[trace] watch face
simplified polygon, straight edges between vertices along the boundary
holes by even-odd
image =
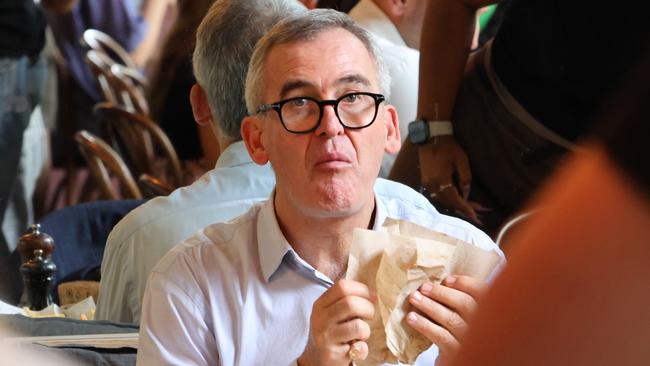
[[[417,120],[412,122],[408,125],[409,137],[410,141],[414,144],[421,144],[427,142],[429,137],[428,125],[425,121]]]

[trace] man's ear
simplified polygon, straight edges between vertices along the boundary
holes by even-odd
[[[400,151],[401,145],[401,138],[399,126],[399,121],[397,112],[394,106],[390,105],[386,105],[383,112],[385,115],[384,119],[387,132],[387,137],[385,147],[385,152],[391,154],[395,154]]]
[[[243,119],[240,130],[241,135],[251,159],[256,163],[260,165],[264,165],[269,161],[266,149],[262,141],[263,131],[261,127],[259,118],[251,116],[248,116]]]
[[[190,96],[190,101],[194,118],[198,125],[204,125],[213,122],[212,112],[210,108],[205,90],[197,83],[193,85],[191,89]]]

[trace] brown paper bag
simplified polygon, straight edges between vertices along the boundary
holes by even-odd
[[[372,333],[368,341],[369,355],[366,360],[356,362],[358,366],[376,365],[384,363],[414,363],[418,355],[433,344],[405,323],[405,316],[412,307],[407,300],[408,295],[426,281],[438,283],[451,274],[471,276],[484,279],[490,275],[502,258],[495,252],[483,250],[463,241],[441,233],[436,232],[409,222],[387,219],[385,223],[383,232],[359,229],[354,231],[346,278],[365,283],[378,298],[375,316],[369,323]]]

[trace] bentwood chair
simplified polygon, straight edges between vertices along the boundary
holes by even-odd
[[[114,80],[113,82],[114,77],[111,73],[111,65],[114,63],[108,56],[101,52],[93,50],[87,51],[85,60],[88,65],[95,76],[104,100],[108,102],[117,103],[118,101],[118,96],[113,88]]]
[[[121,103],[127,110],[134,111],[145,116],[149,116],[150,111],[148,103],[145,95],[145,91],[147,83],[146,79],[136,70],[120,64],[116,63],[110,66],[110,71],[113,77],[111,80],[113,88],[120,97]]]
[[[83,32],[81,42],[82,44],[92,50],[102,52],[107,55],[116,62],[137,70],[136,65],[129,53],[116,41],[109,35],[96,29],[88,29]]]
[[[104,141],[100,138],[86,131],[82,130],[75,133],[75,139],[84,158],[103,199],[112,200],[121,198],[128,199],[142,199],[143,196],[127,166],[118,154]],[[112,184],[111,176],[117,177],[119,184],[119,194]]]
[[[171,187],[178,187],[184,185],[184,174],[176,151],[168,137],[156,123],[144,115],[127,110],[123,107],[108,103],[98,103],[94,109],[95,115],[102,121],[113,129],[120,137],[122,147],[120,151],[125,151],[125,157],[136,175],[146,173],[161,180]]]

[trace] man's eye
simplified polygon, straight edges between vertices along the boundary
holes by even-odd
[[[291,108],[292,107],[304,107],[308,102],[308,100],[304,98],[297,98],[290,101]]]
[[[353,103],[358,101],[359,96],[356,94],[352,94],[345,96],[342,101],[346,103]]]

